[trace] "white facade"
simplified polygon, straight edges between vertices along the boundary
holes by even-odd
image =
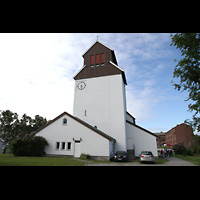
[[[152,134],[140,127],[136,125],[132,124],[128,122],[126,123],[127,131],[127,140],[129,144],[128,149],[134,149],[135,156],[138,157],[142,150],[143,151],[152,151],[152,152],[154,156],[158,156],[157,149],[156,137]],[[133,145],[132,147],[130,146]]]
[[[74,106],[73,115],[79,118],[93,126],[96,126],[100,130],[104,132],[112,137],[116,139],[115,150],[118,151],[126,151],[126,105],[125,86],[121,74],[107,76],[78,80],[75,82],[74,97]],[[80,83],[84,85],[84,89],[80,87]]]
[[[72,117],[67,113],[63,113],[61,116],[54,120],[54,122],[50,124],[38,132],[37,135],[43,137],[47,139],[48,145],[45,149],[46,154],[51,155],[64,155],[78,157],[82,154],[87,154],[93,157],[103,157],[107,161],[113,154],[113,144],[115,141],[110,138],[106,138],[96,132],[91,128],[86,126],[83,121],[83,124],[78,121]],[[63,124],[64,119],[67,120],[67,124]]]
[[[74,77],[75,81],[74,94],[74,101],[73,116],[66,112],[57,117],[40,130],[36,131],[37,134],[47,139],[48,145],[45,150],[46,154],[55,155],[64,155],[78,157],[82,154],[87,154],[91,157],[100,159],[109,160],[116,151],[127,151],[130,155],[134,153],[138,157],[142,150],[152,151],[155,156],[157,156],[157,150],[156,137],[154,134],[135,124],[135,119],[131,114],[127,112],[126,103],[126,96],[125,85],[127,84],[125,74],[123,70],[117,66],[117,62],[113,50],[98,42],[96,42],[84,55],[84,63],[83,67]],[[103,64],[95,66],[91,58],[99,59],[102,54],[104,55],[101,61]]]

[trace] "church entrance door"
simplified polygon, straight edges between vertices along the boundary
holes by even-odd
[[[74,152],[74,157],[80,157],[81,153],[81,145],[80,141],[75,141]]]

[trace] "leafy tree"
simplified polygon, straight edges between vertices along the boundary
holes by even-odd
[[[194,102],[188,105],[188,107],[190,112],[195,111],[194,115],[192,120],[186,120],[187,124],[192,126],[195,131],[196,129],[199,133],[200,131],[200,116],[199,118],[200,110],[200,33],[179,33],[175,34],[171,34],[172,43],[170,44],[176,46],[176,48],[181,50],[182,54],[181,53],[182,59],[181,58],[178,62],[178,63],[175,67],[173,77],[176,78],[180,78],[180,83],[175,83],[172,81],[173,85],[178,91],[182,91],[186,90],[189,94],[187,99],[186,100],[186,101],[191,100]]]
[[[33,130],[31,131],[35,131],[43,126],[47,123],[48,123],[47,119],[42,117],[43,116],[35,115],[35,118],[33,120]]]
[[[19,121],[17,113],[14,113],[8,110],[4,111],[3,110],[0,114],[0,138],[3,139],[4,143],[4,144],[8,143],[18,136],[19,132]]]
[[[33,130],[33,119],[25,114],[23,114],[23,115],[19,122],[19,130],[18,130],[20,133],[19,132],[20,136],[21,137],[22,137],[26,135],[27,134],[31,133]]]
[[[24,113],[20,120],[18,117],[18,114],[13,112],[9,110],[5,110],[7,111],[2,111],[0,114],[0,138],[4,141],[5,145],[6,143],[10,143],[13,139],[18,138],[22,138],[26,136],[32,132],[36,131],[38,129],[43,126],[48,122],[47,119],[42,117],[38,115],[36,115],[34,119],[33,119],[25,114]]]
[[[193,135],[193,139],[191,147],[193,153],[198,154],[200,154],[200,136],[198,135]]]
[[[173,145],[173,149],[176,155],[177,154],[183,154],[186,148],[183,143],[180,143]]]

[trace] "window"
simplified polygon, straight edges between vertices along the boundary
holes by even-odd
[[[65,117],[63,120],[63,125],[67,125],[67,119]]]
[[[91,67],[94,67],[94,55],[91,55],[91,63],[90,61]]]
[[[96,54],[95,63],[96,61],[96,67],[100,66],[99,65],[99,54]]]
[[[105,60],[104,62],[104,53],[102,53],[100,54],[101,60],[101,65],[104,64]]]
[[[87,116],[87,111],[85,109],[84,115]]]
[[[66,149],[65,148],[65,142],[62,142],[62,150]]]
[[[67,150],[71,150],[71,142],[68,142],[67,145]]]
[[[60,146],[60,142],[56,142],[56,149],[58,150]]]

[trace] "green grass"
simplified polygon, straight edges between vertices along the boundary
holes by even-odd
[[[164,163],[169,161],[169,160],[163,157],[158,157],[160,158],[155,158],[155,164],[164,164]]]
[[[97,163],[112,163],[112,161],[100,161],[88,159],[80,158],[82,159],[75,159],[67,157],[31,157],[15,156],[12,154],[0,154],[0,166],[83,166],[86,162]],[[156,164],[160,163],[159,164],[169,161],[168,160],[163,158],[158,158],[160,159],[156,159],[155,162]],[[136,160],[130,161],[133,162],[139,162],[139,159],[134,159]]]
[[[184,160],[189,161],[197,165],[200,165],[200,155],[192,156],[177,155],[175,155],[175,157],[180,158]]]
[[[62,157],[27,157],[15,156],[12,154],[0,154],[0,166],[82,166],[86,163],[85,162],[77,160],[72,159],[74,158]]]

